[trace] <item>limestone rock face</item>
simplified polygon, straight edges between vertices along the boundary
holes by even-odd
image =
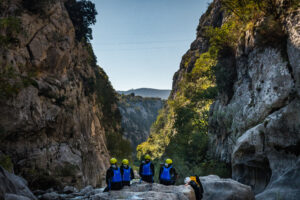
[[[114,94],[107,77],[103,70],[92,62],[93,57],[90,44],[76,41],[74,27],[62,0],[58,0],[46,7],[43,14],[37,14],[29,11],[22,7],[21,1],[15,0],[7,4],[7,10],[12,11],[16,6],[20,13],[16,18],[21,20],[22,31],[16,36],[19,41],[18,45],[0,46],[1,81],[5,81],[1,86],[0,113],[0,150],[11,157],[14,164],[16,174],[22,174],[30,183],[30,187],[55,187],[61,184],[82,187],[88,184],[95,186],[100,186],[104,179],[105,171],[109,164],[109,153],[107,149],[105,136],[107,132],[120,130],[120,119],[116,118],[118,111]],[[7,16],[9,12],[5,10],[2,14]],[[39,183],[48,182],[44,185]],[[109,93],[111,97],[105,96]]]
[[[35,200],[37,199],[32,193],[29,189],[27,185],[27,181],[20,177],[8,172],[1,167],[0,168],[0,199],[6,199],[11,200],[15,199],[15,200],[19,199],[26,200],[30,199],[31,200]]]
[[[254,200],[255,198],[250,186],[244,185],[238,182],[231,179],[222,179],[217,176],[213,175],[209,175],[211,176],[200,177],[201,182],[203,186],[204,192],[203,196],[203,200],[233,200],[231,199],[238,200]]]
[[[211,148],[212,154],[222,160],[232,164],[232,178],[240,182],[251,186],[256,194],[256,199],[266,200],[273,199],[295,200],[300,198],[300,188],[296,186],[300,183],[299,171],[300,141],[300,98],[299,94],[300,44],[300,34],[299,30],[300,18],[300,10],[289,13],[283,21],[288,36],[285,42],[286,46],[277,45],[273,46],[260,46],[255,34],[247,33],[244,42],[240,40],[240,47],[237,51],[235,57],[237,78],[233,86],[233,93],[231,98],[219,96],[218,100],[211,106],[210,113],[210,132],[213,148]]]

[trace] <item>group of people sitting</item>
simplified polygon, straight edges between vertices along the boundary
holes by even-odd
[[[104,191],[105,192],[112,190],[119,190],[123,188],[123,186],[130,186],[130,182],[135,178],[133,170],[129,165],[128,159],[122,159],[122,166],[118,167],[116,158],[111,158],[110,161],[111,165],[106,174],[106,180],[107,186]],[[169,158],[165,160],[165,164],[161,166],[159,173],[159,183],[165,185],[174,185],[178,177],[177,173],[173,165],[173,161]],[[151,156],[147,154],[141,164],[139,168],[139,173],[141,180],[150,183],[154,183],[155,168],[151,160]],[[197,200],[202,199],[202,195],[203,191],[202,185],[198,176],[192,176],[190,177],[186,177],[184,181],[186,185],[190,185],[194,189]]]

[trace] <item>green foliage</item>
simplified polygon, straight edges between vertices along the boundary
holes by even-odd
[[[1,166],[8,171],[12,173],[13,171],[13,164],[10,157],[7,155],[1,155],[0,158],[0,166]]]
[[[209,39],[210,46],[209,50],[209,54],[210,54],[212,58],[216,59],[220,50],[227,48],[235,49],[237,45],[241,32],[241,27],[239,21],[236,20],[232,18],[232,19],[225,23],[220,27],[208,27],[206,31],[206,35]]]
[[[0,27],[1,31],[0,38],[0,45],[4,47],[6,47],[13,44],[17,44],[19,41],[17,38],[17,34],[20,33],[21,29],[21,20],[15,17],[8,17],[6,18],[0,18]]]
[[[12,96],[20,91],[21,87],[21,83],[15,82],[10,81],[10,79],[16,79],[17,76],[13,68],[9,66],[5,66],[0,72],[0,97],[3,98],[7,98]]]
[[[8,65],[7,65],[0,69],[0,97],[4,99],[6,99],[12,97],[12,96],[17,94],[20,90],[27,87],[31,85],[33,85],[37,87],[37,82],[33,79],[36,75],[35,73],[29,72],[27,76],[23,76],[17,73],[12,66]]]
[[[119,160],[121,160],[124,158],[128,158],[126,159],[132,160],[132,153],[133,151],[130,142],[124,138],[123,137],[121,133],[117,132],[109,132],[106,136],[107,142],[107,146],[109,150],[111,155]]]
[[[217,42],[209,51],[200,55],[196,52],[193,52],[193,55],[189,54],[191,58],[189,62],[196,59],[194,63],[189,63],[186,65],[194,65],[193,70],[185,76],[179,85],[178,91],[174,100],[169,100],[166,108],[162,110],[152,127],[150,136],[148,140],[137,147],[138,157],[148,153],[159,162],[163,162],[164,158],[171,157],[178,172],[180,177],[178,182],[182,182],[184,177],[192,174],[205,175],[210,171],[223,177],[230,177],[230,167],[222,168],[225,164],[217,162],[208,156],[208,147],[209,143],[208,130],[208,113],[210,105],[217,95],[217,88],[215,84],[214,68],[217,63],[217,55],[221,48]],[[218,163],[216,166],[210,163]]]
[[[264,19],[256,29],[257,33],[257,43],[258,45],[263,47],[266,46],[271,46],[277,48],[275,47],[281,46],[286,44],[287,35],[286,34],[284,30],[284,27],[280,21],[275,19],[273,15],[264,18]]]
[[[65,5],[67,9],[74,26],[76,34],[76,39],[79,41],[83,40],[86,41],[92,39],[92,30],[90,26],[96,23],[96,18],[97,12],[95,8],[95,6],[91,1],[87,0],[82,0],[78,1],[74,0],[68,0],[65,4]]]
[[[246,22],[254,18],[258,18],[263,14],[261,9],[262,3],[261,5],[260,0],[222,0],[222,4],[225,10],[230,14],[232,14],[238,17],[241,21]],[[273,0],[269,0],[271,1],[273,1]]]
[[[220,51],[219,56],[218,62],[213,68],[214,73],[216,78],[217,90],[218,88],[219,93],[226,94],[229,98],[229,100],[232,96],[233,94],[233,86],[236,80],[237,76],[236,65],[235,54],[233,50],[234,49],[224,49]]]

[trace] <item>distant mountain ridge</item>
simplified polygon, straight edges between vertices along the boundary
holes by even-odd
[[[127,91],[116,91],[120,94],[124,94],[127,95],[133,93],[137,96],[148,97],[157,97],[163,99],[168,99],[168,98],[170,94],[171,90],[165,90],[149,88],[140,88],[136,89],[132,89]]]

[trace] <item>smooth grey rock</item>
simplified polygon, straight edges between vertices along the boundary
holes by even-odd
[[[163,200],[161,199],[168,200],[195,200],[195,197],[193,189],[189,186],[166,186],[155,183],[153,184],[144,183],[140,184],[135,184],[130,187],[124,187],[122,190],[118,191],[112,191],[103,193],[103,192],[98,193],[90,197],[92,198],[89,199],[96,200],[119,199],[142,199]]]
[[[20,195],[13,194],[7,193],[6,192],[4,199],[5,200],[30,200],[30,198]]]
[[[77,188],[76,188],[72,186],[65,186],[63,190],[64,193],[68,194],[78,192]]]
[[[250,186],[244,185],[238,182],[231,179],[222,179],[217,176],[213,175],[208,176],[200,177],[201,182],[203,186],[204,192],[203,196],[203,200],[251,200],[255,200],[254,195],[252,191]]]
[[[94,190],[92,186],[88,185],[90,186],[87,186],[81,190],[80,191],[79,193],[82,195],[88,194]]]
[[[6,171],[0,165],[0,198],[4,198],[4,197],[8,192],[8,194],[13,194],[26,197],[33,200],[36,200],[36,198],[32,193],[27,186],[27,182],[22,178]],[[10,195],[11,197],[9,198],[14,198]]]
[[[59,194],[55,192],[50,192],[52,193],[47,193],[42,195],[41,200],[55,200],[60,199],[60,195]]]

